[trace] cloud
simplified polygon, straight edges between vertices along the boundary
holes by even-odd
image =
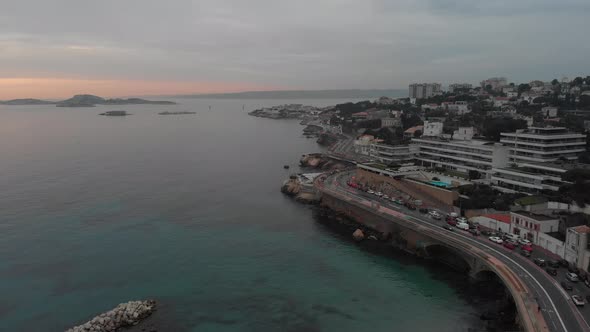
[[[38,1],[26,0],[0,0],[0,77],[20,77],[181,82],[241,82],[257,86],[315,89],[332,88],[403,88],[412,81],[438,81],[445,83],[456,81],[476,82],[488,76],[505,75],[515,82],[580,74],[590,66],[588,43],[584,43],[590,3],[586,0],[549,1],[545,0],[494,1],[474,0],[308,0],[292,1],[260,0],[172,0],[168,1],[130,0],[77,1],[73,0]]]

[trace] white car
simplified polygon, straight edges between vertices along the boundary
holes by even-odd
[[[382,196],[383,199],[389,199],[389,196],[385,194],[385,195]]]
[[[529,245],[532,243],[528,240],[520,238],[518,241],[519,244],[525,246],[525,245]]]
[[[368,190],[367,193],[370,194],[374,194],[375,192],[371,190]]]
[[[493,242],[498,244],[502,244],[503,242],[504,241],[500,238],[496,236],[491,236],[493,237],[489,237],[489,240]]]
[[[466,231],[469,230],[469,225],[466,223],[465,223],[460,222],[456,224],[456,228]]]
[[[584,306],[585,302],[581,295],[572,295],[572,302],[577,306]]]
[[[433,210],[429,212],[429,215],[433,217],[438,216],[440,216],[440,214],[436,211]]]
[[[458,217],[457,219],[456,217],[456,222],[459,223],[468,223],[468,220],[466,218],[462,217]]]
[[[460,216],[456,213],[456,212],[452,212],[448,215],[452,218],[456,218]]]
[[[381,192],[377,192],[374,194],[380,197],[383,196],[383,193]]]
[[[579,281],[578,275],[575,273],[568,272],[566,275],[566,277],[569,281],[574,282],[575,282]]]

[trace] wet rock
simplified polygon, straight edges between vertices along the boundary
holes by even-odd
[[[352,236],[355,241],[359,242],[363,240],[364,240],[365,236],[362,230],[361,229],[357,229],[353,232]]]
[[[156,302],[153,300],[147,300],[145,301],[132,301],[120,304],[114,309],[99,315],[84,324],[68,329],[67,332],[74,332],[97,331],[102,332],[115,331],[120,328],[135,325],[145,318],[152,314],[156,309]]]

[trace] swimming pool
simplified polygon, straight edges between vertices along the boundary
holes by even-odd
[[[430,185],[431,184],[438,187],[447,188],[451,187],[452,185],[449,183],[441,181],[430,181]]]

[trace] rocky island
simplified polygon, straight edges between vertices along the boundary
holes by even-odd
[[[273,106],[273,107],[257,109],[248,113],[249,115],[258,117],[276,119],[303,119],[308,116],[312,115],[316,115],[320,113],[321,109],[311,106],[307,106],[300,104],[287,104],[285,105]]]
[[[69,329],[65,332],[77,332],[98,331],[103,332],[112,331],[116,331],[124,327],[134,326],[154,312],[156,308],[156,302],[153,300],[148,300],[144,301],[132,301],[120,304],[115,308],[105,313],[99,315],[84,324]]]
[[[27,105],[47,105],[56,104],[56,102],[49,101],[37,99],[27,98],[25,99],[16,99],[5,101],[0,101],[0,105],[10,105],[14,106]]]
[[[97,105],[128,105],[143,104],[166,105],[173,105],[177,103],[168,101],[153,101],[137,98],[133,98],[123,99],[119,98],[111,99],[107,99],[100,97],[92,95],[76,95],[69,99],[55,103],[57,107],[93,107]]]

